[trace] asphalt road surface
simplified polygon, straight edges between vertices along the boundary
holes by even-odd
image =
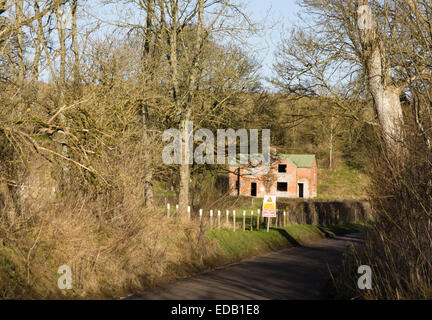
[[[330,278],[329,270],[341,257],[341,253],[345,251],[349,245],[361,242],[363,234],[359,233],[314,242],[307,245],[290,248],[268,254],[247,259],[237,263],[218,268],[212,271],[176,281],[155,288],[129,297],[126,299],[165,300],[254,300],[277,299],[283,300],[312,299],[320,299],[321,291]]]

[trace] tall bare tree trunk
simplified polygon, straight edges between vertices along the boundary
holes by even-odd
[[[59,54],[60,58],[60,64],[59,81],[60,89],[61,93],[62,93],[66,78],[66,40],[65,27],[66,27],[63,22],[63,13],[64,15],[63,9],[64,5],[60,5],[56,8],[55,12],[57,21],[57,25],[58,39],[60,46]]]
[[[177,1],[173,0],[170,0],[171,14],[171,25],[169,37],[170,55],[169,57],[171,69],[172,89],[172,94],[176,109],[178,110],[182,107],[179,102],[178,68],[177,51],[178,15]],[[179,204],[179,215],[183,220],[187,215],[187,207],[189,200],[189,188],[190,172],[189,165],[184,163],[185,161],[185,157],[183,157],[180,167]],[[181,123],[181,132],[184,133],[186,128],[186,122],[189,118],[186,116]],[[183,133],[182,146],[182,152],[184,155],[185,149],[185,138]]]
[[[151,53],[151,44],[153,36],[153,29],[152,27],[154,15],[154,0],[146,0],[145,4],[146,14],[146,29],[144,43],[144,48],[142,58],[142,67],[144,90],[146,90],[152,83],[154,75],[154,71],[151,65],[152,58]],[[144,178],[144,200],[146,209],[154,207],[153,176],[153,155],[148,151],[145,155],[145,160],[146,172]],[[142,108],[143,124],[143,143],[146,149],[150,149],[151,139],[151,134],[149,133],[150,125],[150,118],[148,109],[148,105],[145,103],[140,107]]]
[[[387,65],[388,57],[382,41],[377,35],[375,31],[375,23],[373,15],[370,20],[373,23],[362,30],[360,30],[361,40],[363,51],[364,66],[370,91],[372,95],[375,107],[383,133],[384,138],[388,146],[393,149],[402,139],[402,134],[401,130],[403,123],[403,117],[400,99],[400,95],[402,88],[395,85],[392,78],[390,69]],[[368,0],[363,0],[363,5],[368,5]]]
[[[77,12],[78,0],[73,0],[71,9],[72,19],[72,40],[73,46],[74,62],[73,64],[74,92],[77,97],[80,93],[80,64],[79,47],[78,42],[77,19]]]
[[[42,50],[43,34],[43,30],[42,17],[38,15],[40,15],[40,9],[39,0],[34,0],[34,10],[36,15],[40,17],[37,18],[37,24],[35,50],[32,69],[32,80],[37,82],[39,73],[39,66]]]
[[[60,72],[58,82],[58,107],[62,108],[65,102],[64,94],[66,82],[66,34],[65,30],[66,26],[63,21],[64,17],[64,3],[55,8],[55,13],[57,21],[57,27],[58,39],[60,46],[59,54],[60,56]],[[67,158],[69,157],[69,149],[67,144],[68,142],[65,134],[62,134],[61,138],[57,141],[62,144],[61,145],[60,153]],[[69,173],[70,169],[68,163],[64,163],[62,167],[62,182],[64,187],[68,186],[70,174]],[[66,116],[62,113],[60,113],[59,118],[61,124],[67,132],[67,122]]]
[[[189,203],[189,199],[190,197],[189,193],[190,187],[190,166],[188,157],[189,157],[188,149],[189,147],[188,141],[189,137],[187,136],[188,132],[187,127],[187,123],[189,120],[189,113],[188,113],[185,120],[182,121],[181,130],[183,134],[182,142],[183,160],[180,166],[180,174],[179,197],[179,214],[182,219],[187,219],[187,207]]]
[[[180,179],[179,202],[179,206],[180,216],[185,220],[187,216],[187,208],[189,201],[190,177],[190,165],[188,157],[194,155],[189,155],[189,152],[193,152],[189,148],[189,141],[192,137],[187,136],[188,131],[186,127],[191,118],[191,112],[196,84],[198,69],[198,63],[204,39],[203,38],[203,26],[204,4],[204,0],[198,0],[198,18],[196,30],[196,37],[194,47],[193,58],[191,62],[191,71],[189,80],[186,104],[183,109],[185,110],[185,115],[181,130],[185,133],[182,140],[183,150],[185,154],[184,160],[180,166]]]
[[[22,26],[23,16],[23,0],[16,0],[15,9],[16,7],[16,22],[17,26],[18,58],[18,77],[17,81],[18,83],[18,87],[22,89],[24,85],[24,74],[25,70],[24,61],[24,47],[23,36],[24,38]]]

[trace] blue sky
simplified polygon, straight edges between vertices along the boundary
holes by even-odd
[[[264,76],[271,76],[274,53],[280,40],[280,35],[282,31],[291,27],[297,21],[296,16],[299,12],[299,7],[297,4],[297,0],[249,0],[246,9],[251,15],[254,20],[262,21],[263,19],[267,29],[263,35],[255,37],[251,41],[257,49],[256,53],[263,62],[263,67],[262,72]]]
[[[261,23],[265,30],[247,40],[251,51],[250,54],[254,55],[262,65],[261,73],[263,77],[270,77],[274,74],[272,66],[275,52],[280,39],[281,32],[292,27],[297,20],[296,17],[300,10],[296,0],[242,0],[238,1],[243,5],[243,10],[251,17],[253,21]],[[110,5],[102,5],[103,0],[94,1],[90,0],[86,2],[86,12],[91,12],[93,16],[106,21],[119,21],[125,19],[134,19],[131,17],[137,17],[135,10],[128,10],[124,1],[119,1]],[[109,33],[111,28],[107,24],[103,24],[102,33],[97,32],[97,34]],[[266,87],[269,84],[265,83]]]
[[[262,62],[262,76],[267,77],[272,76],[272,68],[274,53],[280,40],[280,35],[282,31],[291,27],[296,21],[296,15],[299,11],[299,7],[296,0],[241,0],[240,2],[243,6],[244,11],[251,17],[253,21],[262,23],[266,30],[246,41],[251,44],[251,53],[256,57],[259,62]],[[105,6],[100,7],[101,0],[91,3],[95,5],[91,11],[100,18],[105,18],[109,20],[116,19],[115,16],[119,14],[121,8],[125,8],[124,2],[119,2],[113,5]],[[128,13],[134,15],[134,11]]]

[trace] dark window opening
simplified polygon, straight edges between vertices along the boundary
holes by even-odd
[[[278,172],[281,173],[286,173],[287,171],[287,165],[283,164],[279,164],[278,168]]]
[[[257,183],[251,183],[251,196],[256,197],[257,195]]]
[[[277,191],[283,192],[287,192],[288,190],[288,184],[283,182],[278,182],[277,185]]]

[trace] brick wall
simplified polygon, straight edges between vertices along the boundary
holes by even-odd
[[[245,196],[252,196],[252,192],[253,184],[256,184],[256,196],[259,197],[270,194],[285,198],[298,198],[299,194],[299,190],[298,183],[303,183],[304,187],[304,198],[312,198],[317,196],[317,171],[316,160],[311,168],[297,168],[285,160],[281,159],[272,163],[270,170],[267,174],[263,175],[259,173],[263,166],[257,167],[255,174],[251,173],[249,168],[240,168],[240,195]],[[230,167],[229,182],[229,189],[230,195],[237,196],[237,191],[236,185],[238,178],[236,174],[238,167]],[[279,182],[287,183],[287,191],[285,192],[277,190],[277,183]],[[286,173],[279,173],[278,168],[280,164],[286,165]]]

